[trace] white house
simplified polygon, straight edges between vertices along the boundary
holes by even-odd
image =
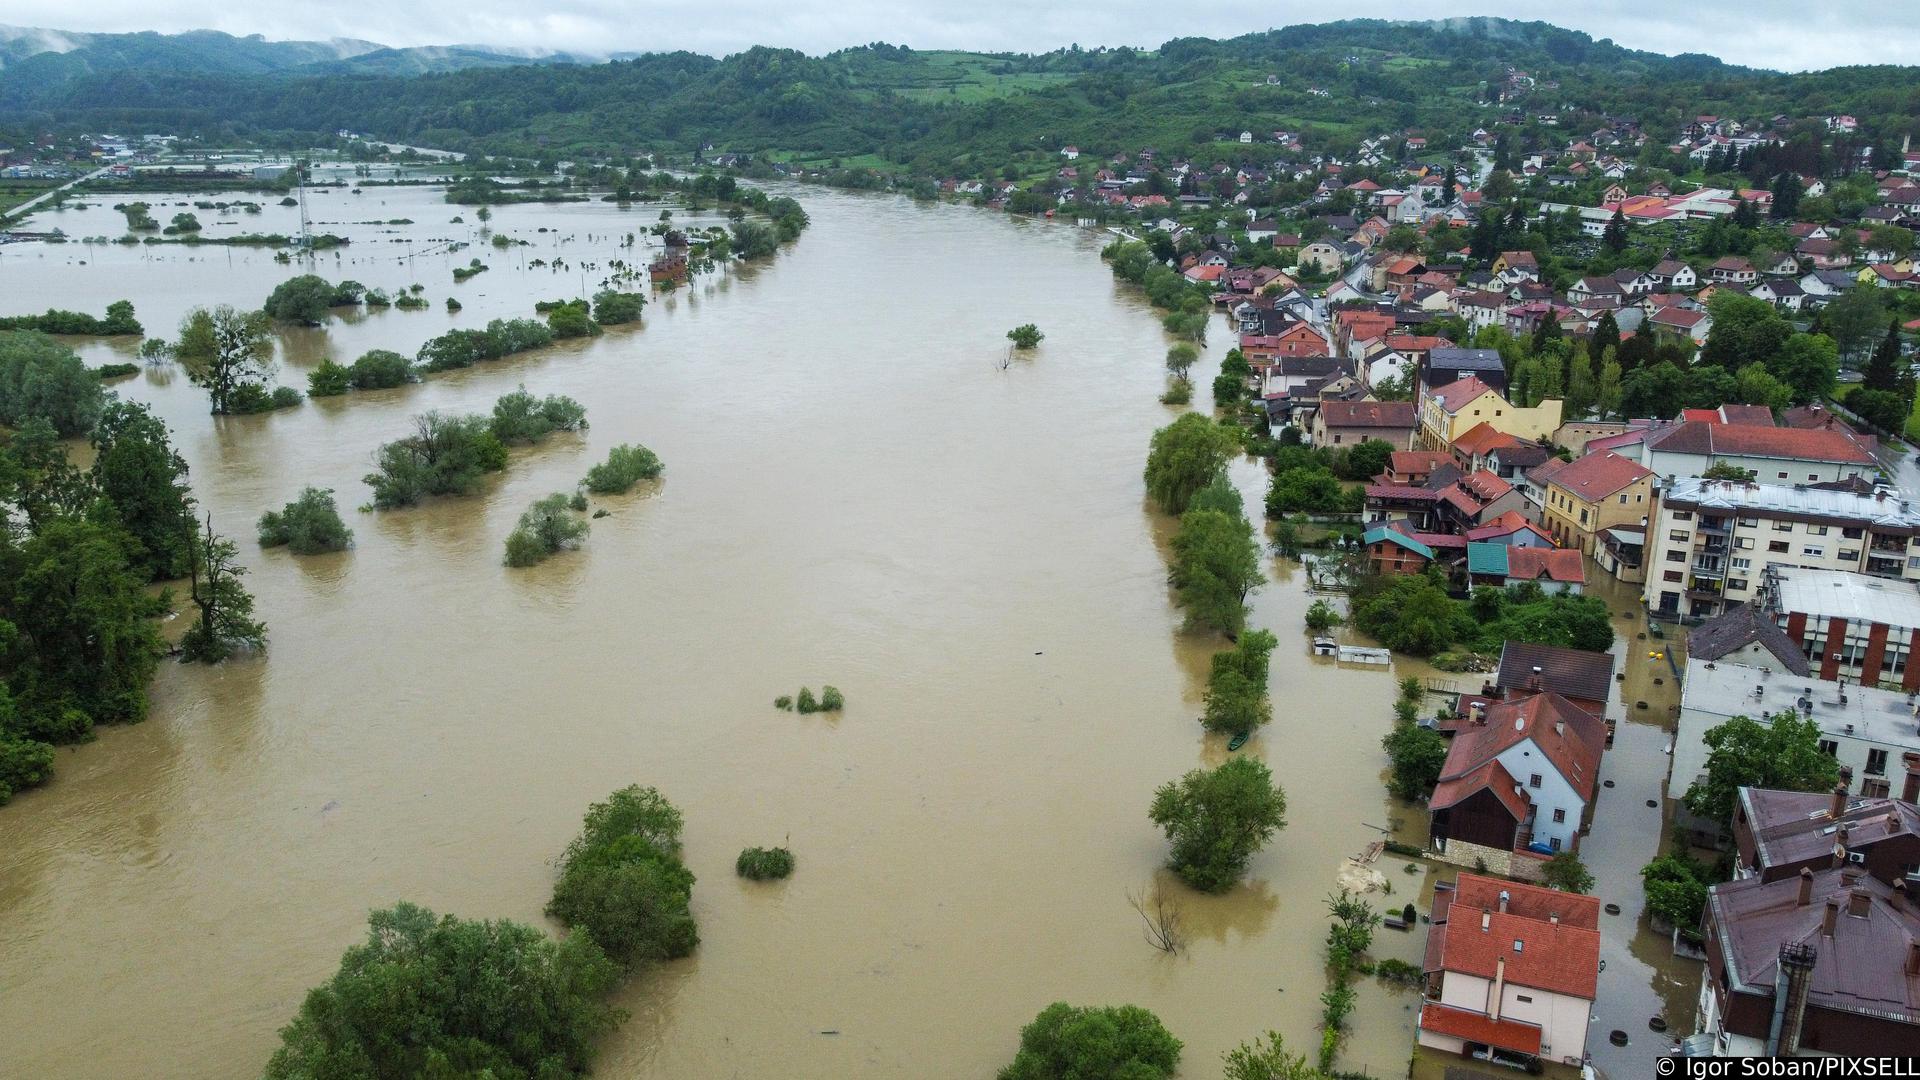
[[[1489,1049],[1497,1062],[1518,1065],[1532,1058],[1578,1065],[1585,1057],[1599,970],[1599,902],[1596,898],[1462,872],[1455,883],[1436,886],[1423,970],[1425,985],[1416,1041],[1422,1046],[1458,1054]]]

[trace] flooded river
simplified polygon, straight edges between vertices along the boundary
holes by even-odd
[[[1212,640],[1182,635],[1164,581],[1168,523],[1144,505],[1140,472],[1150,432],[1175,414],[1158,403],[1166,341],[1151,310],[1098,261],[1099,235],[962,208],[807,189],[812,228],[774,262],[711,278],[647,308],[644,324],[393,390],[315,401],[281,414],[215,420],[184,377],[151,369],[115,387],[166,418],[218,529],[241,538],[272,652],[211,670],[163,664],[151,719],[58,754],[57,779],[0,812],[0,1073],[39,1077],[243,1077],[257,1074],[306,989],[328,976],[372,909],[405,898],[444,912],[543,922],[552,864],[590,802],[630,782],[658,786],[683,809],[702,943],[695,957],[639,975],[618,996],[633,1019],[607,1040],[598,1072],[617,1077],[982,1077],[1011,1058],[1020,1026],[1050,1001],[1142,1004],[1186,1042],[1184,1077],[1216,1076],[1221,1052],[1271,1027],[1304,1052],[1316,1045],[1328,893],[1340,864],[1398,816],[1379,782],[1395,674],[1307,658],[1304,579],[1281,564],[1255,600],[1254,623],[1276,629],[1275,723],[1249,743],[1288,791],[1289,823],[1239,888],[1219,898],[1178,891],[1193,941],[1175,958],[1150,949],[1126,897],[1158,880],[1166,846],[1145,816],[1155,785],[1226,755],[1195,723]],[[413,226],[319,226],[355,239],[314,269],[390,289],[421,281],[430,309],[363,314],[282,338],[283,381],[303,388],[308,367],[382,346],[409,353],[431,335],[593,289],[609,257],[647,258],[619,241],[659,215],[602,204],[497,208],[491,227],[532,244],[497,252],[433,190],[371,188],[314,197],[316,222],[413,219]],[[151,333],[166,334],[195,303],[258,304],[290,267],[260,249],[72,245],[0,248],[6,313],[132,300]],[[481,496],[356,516],[372,451],[427,408],[480,412],[517,384],[583,401],[592,430],[522,451]],[[610,501],[582,551],[525,571],[501,566],[502,540],[530,500],[572,486],[616,442],[656,449],[668,466],[658,489]],[[252,546],[252,521],[310,484],[336,489],[358,540],[350,553],[305,559]],[[1401,1076],[1411,1049],[1414,994],[1364,980],[1343,1067]],[[744,883],[731,867],[742,846],[780,843],[796,851],[799,869],[785,884]],[[827,718],[774,711],[772,698],[826,681],[846,692],[847,711]],[[120,234],[121,215],[100,204],[36,217],[75,236]],[[294,211],[268,203],[260,216],[198,212],[210,231],[292,231]],[[999,370],[1006,329],[1031,320],[1048,335],[1033,357]],[[1381,930],[1376,954],[1417,961],[1419,936]],[[1388,856],[1396,906],[1425,880]],[[89,364],[123,358],[131,342],[85,342]],[[493,269],[455,287],[450,269],[477,255]],[[1246,463],[1235,471],[1256,508],[1262,474]],[[163,222],[178,199],[147,197]]]

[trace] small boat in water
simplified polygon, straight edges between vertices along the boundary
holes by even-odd
[[[1227,750],[1230,752],[1239,750],[1250,738],[1250,733],[1241,733],[1233,736],[1227,745]]]

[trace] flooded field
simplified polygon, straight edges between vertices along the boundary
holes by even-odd
[[[166,418],[218,529],[240,537],[272,652],[213,670],[162,665],[151,720],[59,754],[57,779],[0,812],[0,1062],[24,1077],[255,1076],[307,987],[329,975],[371,908],[407,898],[441,911],[542,922],[556,856],[588,803],[629,782],[660,786],[683,810],[702,942],[696,956],[635,977],[618,997],[634,1018],[608,1040],[598,1072],[614,1077],[983,1077],[1011,1058],[1019,1027],[1051,1000],[1148,1006],[1187,1044],[1183,1076],[1216,1076],[1221,1051],[1272,1028],[1304,1052],[1316,1044],[1327,896],[1341,863],[1405,816],[1379,783],[1396,673],[1309,659],[1301,617],[1310,600],[1298,569],[1274,564],[1251,619],[1281,636],[1272,664],[1276,721],[1240,751],[1266,759],[1289,796],[1289,823],[1239,888],[1219,898],[1179,892],[1193,942],[1176,958],[1150,949],[1126,896],[1159,880],[1165,844],[1145,816],[1155,785],[1226,755],[1195,723],[1212,640],[1183,635],[1164,582],[1169,523],[1144,505],[1140,472],[1150,432],[1175,414],[1157,403],[1167,343],[1151,310],[1098,261],[1099,235],[962,208],[803,189],[813,227],[774,262],[710,277],[648,306],[643,324],[394,389],[313,402],[277,415],[216,419],[177,371],[151,368],[115,387]],[[445,328],[531,314],[534,301],[591,293],[614,258],[645,261],[659,207],[592,204],[496,207],[490,229],[529,244],[495,250],[474,216],[429,188],[373,188],[311,196],[314,227],[352,237],[313,270],[390,290],[421,282],[428,309],[357,314],[281,335],[282,380],[303,389],[310,366],[380,347],[408,353]],[[519,384],[584,402],[592,430],[522,451],[482,495],[392,513],[350,514],[355,549],[308,560],[251,546],[253,520],[309,484],[336,489],[344,511],[364,501],[372,451],[426,408],[479,412]],[[151,333],[165,336],[195,304],[257,305],[291,267],[265,249],[70,244],[0,247],[5,314],[132,300]],[[501,566],[502,539],[531,499],[572,486],[615,443],[636,441],[658,450],[668,469],[658,488],[612,502],[582,551],[524,571]],[[1342,1067],[1402,1076],[1411,1050],[1415,995],[1364,979]],[[746,884],[731,869],[742,846],[782,842],[800,861],[786,884]],[[260,215],[198,212],[210,235],[297,230],[297,211],[265,201]],[[109,198],[33,219],[78,238],[124,231]],[[846,691],[847,711],[824,719],[774,711],[773,697],[826,681]],[[1031,320],[1048,334],[1032,358],[999,370],[1006,329]],[[1428,877],[1387,856],[1395,906],[1419,894]],[[1380,930],[1376,954],[1417,961],[1421,936]],[[135,342],[79,342],[89,364],[130,358]],[[162,221],[201,196],[146,197]],[[1245,463],[1234,472],[1256,507],[1264,474]],[[492,269],[456,286],[450,271],[477,256]],[[1216,326],[1207,368],[1228,344]]]

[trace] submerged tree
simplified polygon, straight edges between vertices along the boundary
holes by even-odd
[[[197,308],[184,319],[174,353],[192,382],[208,391],[213,414],[254,411],[246,406],[266,395],[265,387],[272,369],[268,319],[263,312],[242,312],[227,304],[211,309]]]
[[[197,524],[194,515],[194,500],[187,482],[188,465],[170,444],[168,428],[145,405],[115,400],[104,410],[91,438],[96,454],[91,476],[120,524],[139,542],[140,549],[132,560],[152,580],[185,577],[190,567]]]
[[[1151,820],[1162,827],[1172,847],[1168,866],[1190,886],[1207,892],[1224,892],[1241,877],[1254,854],[1285,824],[1286,798],[1263,763],[1249,757],[1237,757],[1213,770],[1195,769],[1157,789],[1150,811]]]
[[[246,570],[236,562],[237,548],[233,542],[213,532],[208,515],[195,545],[191,573],[191,599],[200,612],[195,625],[183,636],[180,645],[183,660],[210,663],[222,662],[239,649],[264,649],[266,640],[266,624],[253,620],[253,598],[239,581]]]

